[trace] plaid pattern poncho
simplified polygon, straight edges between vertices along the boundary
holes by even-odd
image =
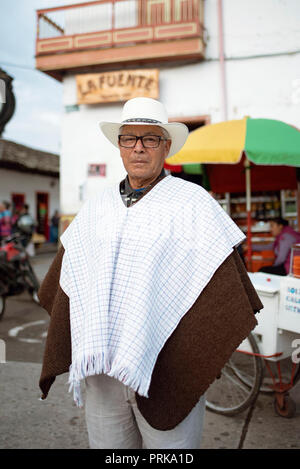
[[[154,365],[163,346],[206,286],[218,268],[233,250],[244,238],[243,234],[214,199],[202,187],[168,175],[162,180],[134,206],[126,208],[121,199],[118,185],[108,188],[85,205],[61,238],[65,251],[59,284],[70,299],[70,309],[72,348],[72,364],[70,368],[70,383],[74,390],[75,401],[81,406],[80,381],[90,375],[104,373],[119,380],[142,396],[147,397]]]

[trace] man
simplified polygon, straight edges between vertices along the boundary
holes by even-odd
[[[291,255],[291,251],[293,244],[296,244],[300,242],[300,233],[295,231],[289,224],[288,220],[286,220],[280,217],[270,220],[270,231],[275,241],[272,243],[262,245],[256,244],[252,245],[252,250],[254,251],[273,250],[275,255],[275,260],[272,266],[264,266],[259,269],[260,272],[283,276],[288,275],[290,271]]]
[[[61,238],[63,245],[42,286],[39,295],[41,303],[51,315],[40,385],[45,399],[56,376],[70,368],[69,381],[78,405],[82,404],[80,382],[86,380],[86,420],[91,448],[199,448],[201,439],[205,401],[204,394],[234,350],[256,325],[255,314],[262,306],[234,249],[245,237],[213,198],[199,186],[163,173],[164,158],[179,151],[188,136],[187,128],[181,123],[169,123],[165,109],[160,102],[147,98],[135,98],[125,103],[121,123],[104,122],[100,124],[103,133],[119,150],[127,175],[124,181],[103,191],[85,204]]]
[[[10,203],[5,201],[3,201],[3,202],[0,206],[0,239],[11,236],[12,226],[12,215],[10,209]]]
[[[20,232],[21,236],[21,242],[24,247],[27,247],[29,244],[35,229],[35,223],[32,217],[29,212],[29,206],[28,204],[24,204],[20,210],[19,216],[16,222],[16,227],[19,232]]]
[[[57,243],[58,239],[58,235],[59,223],[60,218],[58,210],[55,210],[55,211],[51,219],[50,236],[50,242]]]

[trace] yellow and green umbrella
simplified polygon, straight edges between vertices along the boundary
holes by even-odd
[[[188,165],[216,163],[238,163],[244,152],[246,159],[246,169],[251,167],[249,161],[259,165],[277,165],[300,166],[300,133],[298,129],[281,121],[268,119],[244,117],[244,119],[227,121],[201,127],[191,132],[183,148],[176,154],[166,159],[167,165],[184,165],[185,169]],[[251,192],[250,171],[246,171],[246,195],[248,218],[248,258],[251,254]]]
[[[190,133],[186,142],[180,152],[166,159],[166,162],[171,165],[203,163],[238,163],[244,151],[248,159],[256,164],[271,165],[279,165],[300,166],[300,133],[298,129],[281,121],[275,120],[244,117],[244,119],[227,121],[219,123],[204,126],[195,130]]]

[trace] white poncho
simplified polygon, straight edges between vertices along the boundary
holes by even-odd
[[[61,270],[60,285],[70,299],[70,312],[72,356],[69,378],[76,403],[81,406],[80,380],[91,375],[104,373],[119,380],[143,396],[147,397],[154,365],[163,346],[185,314],[189,310],[218,268],[245,236],[215,200],[200,186],[169,175],[156,184],[140,201],[128,208],[123,203],[119,190],[119,184],[108,188],[84,205],[61,238],[65,251]]]

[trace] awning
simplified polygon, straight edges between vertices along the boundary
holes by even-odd
[[[274,166],[256,165],[251,163],[251,192],[262,191],[277,191],[287,189],[297,189],[296,168],[287,166]],[[205,167],[209,180],[212,191],[216,193],[231,192],[245,192],[245,174],[244,163],[245,159],[244,156],[238,164],[206,164]]]

